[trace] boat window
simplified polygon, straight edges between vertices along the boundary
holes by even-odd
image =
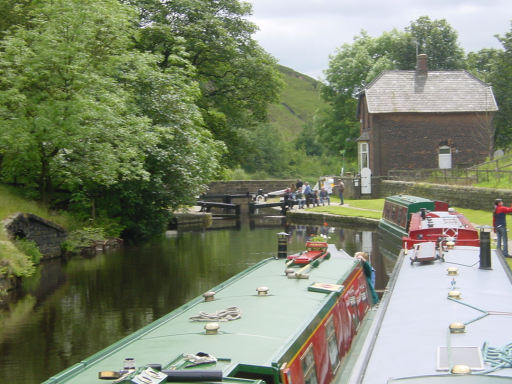
[[[304,378],[304,384],[318,384],[315,365],[315,361],[313,351],[313,346],[311,343],[301,358],[301,362]]]
[[[338,346],[334,324],[332,315],[327,321],[325,326],[327,342],[328,352],[331,365],[331,369],[333,374],[335,373],[339,365],[339,355]]]

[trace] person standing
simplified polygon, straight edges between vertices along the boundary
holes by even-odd
[[[340,205],[343,205],[344,203],[343,193],[344,191],[344,185],[343,181],[340,180],[337,186],[338,186],[338,193],[340,200]]]
[[[495,207],[493,213],[493,225],[494,231],[497,235],[497,248],[502,250],[504,257],[511,257],[508,252],[508,240],[506,222],[506,213],[512,213],[512,207],[507,207],[503,205],[502,199],[496,199],[494,203]]]

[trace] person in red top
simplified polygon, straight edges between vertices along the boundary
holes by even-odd
[[[494,204],[495,204],[493,215],[493,224],[494,230],[497,235],[497,248],[502,250],[504,257],[511,257],[508,253],[508,243],[506,223],[506,213],[512,213],[512,207],[503,206],[503,202],[502,199],[496,199]]]

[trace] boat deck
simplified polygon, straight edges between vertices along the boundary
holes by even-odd
[[[497,382],[512,377],[512,368],[501,369],[485,374],[493,368],[486,364],[479,367],[479,352],[485,342],[491,347],[501,348],[512,342],[512,287],[510,271],[502,257],[491,250],[491,269],[479,269],[479,247],[458,246],[444,254],[445,262],[438,260],[423,264],[410,262],[410,255],[401,255],[393,279],[390,283],[390,292],[385,295],[377,312],[376,317],[351,376],[350,383],[407,383],[444,382],[448,379],[458,382]],[[472,366],[472,375],[462,375],[450,374],[450,369],[457,363]],[[451,334],[448,327],[455,322],[465,323],[465,333]],[[447,267],[458,267],[458,276],[448,275]],[[461,299],[447,298],[450,291],[459,291]]]
[[[334,293],[307,290],[313,282],[340,284],[348,277],[358,262],[343,251],[329,245],[330,258],[309,271],[309,279],[290,279],[285,276],[285,259],[267,259],[213,289],[216,293],[214,301],[205,302],[202,296],[195,299],[135,333],[67,370],[49,379],[46,383],[64,383],[83,384],[106,383],[98,378],[98,371],[117,371],[122,369],[124,358],[134,358],[137,367],[156,363],[165,367],[172,361],[183,363],[181,358],[183,354],[207,353],[223,360],[212,366],[199,366],[200,369],[222,370],[226,376],[241,364],[272,367],[289,345],[307,326],[331,298]],[[189,319],[201,312],[214,313],[232,307],[239,307],[241,314],[241,319],[220,323],[219,333],[215,335],[205,335],[205,322],[193,322]],[[270,288],[268,296],[258,296],[256,289],[263,286]]]

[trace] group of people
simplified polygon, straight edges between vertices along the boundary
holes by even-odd
[[[284,201],[287,202],[289,207],[293,207],[294,204],[297,204],[299,209],[303,209],[306,205],[308,209],[310,205],[314,206],[321,206],[330,205],[331,201],[330,196],[333,191],[333,187],[337,187],[341,206],[344,202],[343,199],[344,183],[340,180],[336,185],[325,178],[319,181],[319,188],[312,188],[310,184],[301,180],[296,180],[298,181],[285,190]]]

